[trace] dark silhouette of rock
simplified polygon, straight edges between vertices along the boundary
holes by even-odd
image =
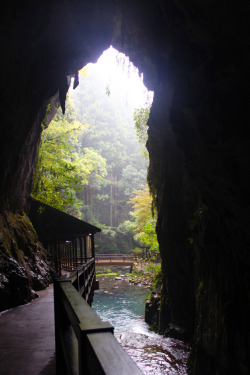
[[[66,76],[72,76],[88,62],[94,62],[110,44],[130,56],[131,61],[143,72],[146,86],[155,92],[153,107],[150,115],[148,147],[150,158],[149,180],[158,211],[157,230],[163,264],[163,286],[160,311],[160,329],[165,332],[172,324],[182,327],[193,343],[189,373],[196,375],[248,374],[250,370],[250,317],[249,190],[250,151],[249,136],[249,73],[249,37],[250,13],[248,1],[239,0],[236,4],[227,2],[167,1],[150,1],[130,0],[123,2],[113,0],[89,2],[83,1],[44,1],[39,3],[19,4],[7,1],[2,5],[1,20],[1,95],[0,178],[0,206],[2,211],[15,212],[25,209],[27,198],[31,191],[42,122],[49,104],[53,100]]]

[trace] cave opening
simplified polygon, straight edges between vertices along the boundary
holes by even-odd
[[[249,369],[249,236],[248,183],[245,178],[249,165],[249,127],[247,127],[249,86],[248,45],[249,5],[242,1],[235,7],[225,7],[224,2],[216,5],[178,2],[109,1],[104,3],[98,0],[89,6],[84,2],[45,1],[39,4],[29,4],[29,7],[4,5],[2,24],[4,31],[3,47],[5,51],[1,60],[3,74],[1,78],[3,98],[0,146],[1,177],[0,194],[1,216],[7,221],[5,212],[16,213],[25,209],[31,189],[41,129],[40,125],[50,100],[65,84],[65,78],[80,69],[80,62],[95,61],[103,49],[111,44],[126,52],[143,72],[155,93],[150,119],[148,147],[150,154],[149,172],[151,185],[154,189],[159,216],[157,228],[164,268],[163,299],[161,306],[161,328],[166,334],[171,322],[190,329],[189,337],[193,338],[193,374],[227,373],[231,372],[245,374]],[[11,242],[15,234],[6,238],[2,249],[3,259],[19,249]]]
[[[152,216],[151,211],[152,200],[147,183],[148,155],[146,147],[148,120],[153,100],[153,91],[148,91],[143,82],[143,76],[126,55],[110,46],[99,58],[96,63],[89,63],[79,70],[77,80],[79,84],[75,87],[75,80],[71,80],[67,96],[65,114],[59,108],[50,123],[44,123],[33,191],[33,196],[40,201],[102,228],[102,233],[97,235],[96,245],[99,253],[125,253],[133,251],[147,258],[158,257],[158,244],[155,233],[156,215]],[[143,211],[143,204],[148,213],[139,219],[139,210]],[[136,211],[134,219],[131,211],[140,202],[141,207]],[[139,226],[145,228],[138,233],[135,228]],[[50,104],[47,111],[51,111]],[[46,115],[45,121],[50,116]]]

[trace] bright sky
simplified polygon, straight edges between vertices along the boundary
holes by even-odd
[[[130,62],[128,57],[123,54],[119,52],[111,46],[110,48],[103,52],[96,64],[106,85],[110,86],[112,91],[112,82],[118,82],[121,89],[121,93],[125,94],[133,104],[135,108],[138,108],[145,105],[145,104],[149,96],[151,104],[153,100],[153,92],[148,91],[143,82],[143,74],[139,74],[138,69]]]

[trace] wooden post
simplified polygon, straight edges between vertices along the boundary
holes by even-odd
[[[55,338],[56,360],[56,375],[60,375],[64,372],[66,367],[66,363],[64,354],[61,340],[63,325],[65,324],[64,320],[65,318],[65,314],[62,309],[61,306],[61,298],[59,282],[55,279],[54,282],[54,305],[55,327]]]
[[[86,237],[84,237],[84,245],[85,259],[85,263],[87,263],[87,248]]]
[[[77,244],[76,239],[73,239],[73,244],[74,260],[74,268],[77,268],[78,264],[77,263]]]
[[[95,258],[95,247],[94,238],[94,234],[91,234],[91,248],[92,258]]]
[[[57,251],[57,242],[55,241],[53,245],[53,251],[54,249],[53,254],[54,252],[53,256],[53,260],[54,262],[57,275],[59,274],[58,266]]]
[[[68,255],[68,261],[67,270],[70,270],[70,261],[71,263],[70,254],[70,248],[68,243],[65,244],[65,245]]]
[[[61,276],[61,269],[62,271],[61,262],[61,247],[59,241],[57,244],[57,252],[58,256],[57,254],[58,271],[58,275]]]
[[[83,263],[83,250],[82,241],[82,237],[79,237],[80,243],[80,261],[82,265]]]
[[[72,264],[72,260],[71,247],[71,243],[67,242],[66,246],[68,247],[69,255],[69,266],[71,270]]]

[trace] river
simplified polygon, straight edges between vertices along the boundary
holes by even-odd
[[[126,279],[116,280],[114,278],[102,277],[98,277],[100,288],[95,294],[92,306],[98,314],[102,320],[110,322],[115,328],[115,336],[123,347],[135,361],[145,375],[186,375],[186,364],[189,352],[189,346],[181,341],[171,338],[167,338],[150,331],[148,326],[144,321],[144,301],[149,293],[148,289],[136,285],[130,284]]]

